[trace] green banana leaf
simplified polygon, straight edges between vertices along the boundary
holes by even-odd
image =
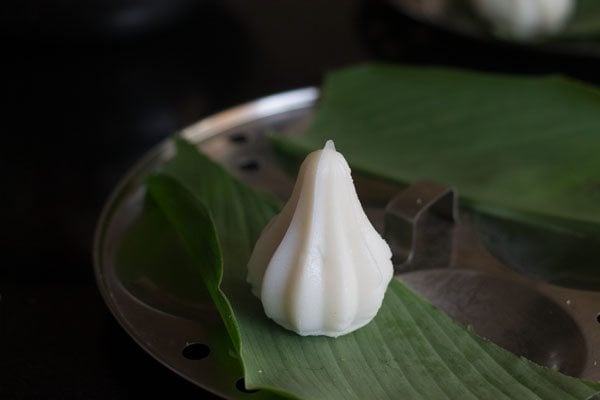
[[[600,39],[600,2],[596,0],[577,0],[577,2],[574,14],[565,29],[560,35],[560,37],[585,39],[592,38]]]
[[[571,378],[518,357],[475,335],[455,322],[396,280],[392,281],[377,317],[366,327],[337,339],[325,337],[301,337],[276,325],[264,315],[260,301],[253,296],[246,281],[246,265],[254,243],[264,226],[281,206],[269,195],[258,193],[240,183],[222,168],[197,152],[193,145],[178,140],[176,157],[165,166],[162,172],[148,179],[149,192],[190,254],[210,291],[219,292],[219,279],[222,273],[220,289],[230,302],[235,319],[231,321],[232,341],[238,341],[235,330],[239,329],[240,351],[247,386],[303,399],[558,399],[585,399],[600,391],[600,384]],[[231,317],[231,310],[221,304],[216,304],[225,320]],[[215,301],[225,301],[216,295]]]
[[[143,211],[127,230],[117,253],[117,272],[119,280],[131,294],[138,298],[142,298],[153,307],[172,314],[184,317],[194,315],[194,305],[201,303],[208,295],[202,276],[186,252],[178,236],[171,226],[164,213],[158,206],[152,197],[146,196]],[[169,260],[168,264],[163,260]]]
[[[600,275],[596,262],[600,231],[600,93],[594,88],[560,76],[532,77],[503,76],[436,68],[418,68],[384,65],[363,65],[332,73],[326,80],[314,123],[304,134],[291,138],[273,137],[274,145],[287,157],[301,158],[307,153],[322,146],[325,140],[333,139],[355,171],[404,184],[424,179],[435,180],[456,188],[464,206],[503,221],[497,225],[498,232],[505,231],[507,245],[529,249],[550,243],[589,243],[584,262],[568,262],[567,258],[582,252],[556,248],[553,265],[533,266],[530,272],[521,260],[536,260],[533,252],[522,257],[507,257],[518,262],[510,267],[555,283],[592,288],[600,288]],[[515,235],[505,230],[505,221],[521,224],[524,231],[532,228],[552,233],[547,239],[540,233],[532,246],[521,246],[508,240]],[[565,263],[572,269],[564,274]]]

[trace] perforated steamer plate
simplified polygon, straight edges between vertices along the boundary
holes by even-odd
[[[562,288],[525,278],[507,269],[481,246],[466,214],[461,216],[460,224],[454,217],[433,212],[440,202],[449,201],[448,190],[438,185],[423,183],[407,189],[355,176],[360,199],[375,227],[383,233],[385,221],[399,221],[414,230],[414,235],[398,238],[403,233],[388,227],[386,234],[394,243],[395,253],[415,255],[397,265],[398,277],[456,319],[483,336],[518,354],[571,375],[600,380],[600,324],[596,320],[600,307],[600,293]],[[174,155],[173,143],[169,140],[150,151],[118,184],[104,208],[97,228],[94,247],[95,273],[99,289],[112,313],[126,331],[142,348],[167,367],[195,384],[226,399],[266,399],[278,396],[262,391],[248,393],[244,388],[241,369],[231,366],[232,353],[227,339],[219,336],[222,329],[220,318],[211,304],[185,304],[161,290],[151,279],[142,278],[135,289],[121,281],[117,272],[117,251],[129,226],[140,217],[144,203],[143,178]],[[275,132],[282,135],[298,135],[309,125],[319,93],[317,89],[307,88],[267,97],[217,114],[184,129],[179,133],[250,186],[273,193],[285,200],[291,191],[294,182],[278,165],[265,134]],[[433,256],[421,257],[419,250],[432,235],[447,242]]]

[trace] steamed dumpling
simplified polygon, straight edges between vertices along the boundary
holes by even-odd
[[[393,275],[390,248],[373,227],[363,211],[355,190],[349,167],[343,156],[336,151],[332,141],[328,141],[324,149],[309,154],[303,163],[291,197],[281,212],[270,221],[256,244],[248,266],[248,280],[255,295],[261,299],[266,315],[280,325],[301,335],[324,335],[336,337],[358,329],[372,320],[381,306],[386,289]]]
[[[500,35],[519,40],[527,40],[557,34],[562,30],[572,13],[575,5],[573,0],[471,0],[476,11],[491,24],[495,31]]]

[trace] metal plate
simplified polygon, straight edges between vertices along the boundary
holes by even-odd
[[[428,214],[427,204],[418,201],[430,192],[417,186],[403,192],[398,204],[416,199],[419,205],[413,222],[420,221],[409,246],[420,246],[421,236],[433,234],[447,241],[435,257],[415,260],[417,267],[405,269],[398,277],[454,318],[480,334],[516,353],[574,376],[600,379],[600,325],[596,321],[595,309],[600,303],[600,293],[579,291],[536,282],[512,272],[502,265],[481,246],[467,215],[458,222],[416,217],[418,213]],[[210,304],[191,304],[172,296],[148,277],[143,277],[134,285],[124,282],[117,272],[117,251],[127,231],[140,217],[144,204],[143,178],[173,156],[173,146],[168,140],[147,154],[118,185],[103,210],[96,233],[94,253],[97,283],[107,305],[128,334],[144,349],[167,367],[194,383],[227,399],[260,398],[278,398],[266,392],[249,393],[244,390],[241,369],[230,366],[232,354],[227,340],[214,334],[222,329],[221,320]],[[250,186],[271,192],[285,200],[291,191],[293,182],[276,161],[265,134],[295,135],[302,132],[310,122],[318,94],[318,89],[308,88],[269,97],[219,113],[183,130],[179,133]],[[402,188],[384,183],[356,177],[355,180],[361,201],[376,228],[383,233],[385,206]],[[431,204],[439,197],[432,196]]]
[[[99,289],[112,313],[130,336],[145,350],[163,364],[181,376],[209,391],[227,399],[261,398],[278,398],[266,392],[247,393],[239,379],[243,376],[242,370],[231,366],[232,353],[227,339],[213,335],[223,331],[219,315],[210,304],[190,304],[175,297],[161,289],[151,277],[141,277],[135,286],[123,281],[118,271],[119,264],[118,251],[128,229],[136,223],[143,212],[145,193],[142,179],[174,155],[172,142],[166,141],[149,152],[120,182],[110,197],[101,215],[96,233],[94,248],[95,273]],[[299,132],[309,120],[318,94],[317,89],[309,88],[269,97],[219,113],[183,130],[179,133],[247,183],[257,188],[273,191],[282,197],[286,197],[294,182],[276,165],[265,136],[267,132]]]

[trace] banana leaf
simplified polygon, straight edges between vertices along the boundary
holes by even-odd
[[[600,39],[600,3],[596,0],[577,0],[574,14],[564,30],[559,36],[563,38],[574,39]]]
[[[314,122],[304,134],[291,138],[273,137],[274,145],[288,157],[300,158],[333,138],[354,170],[383,179],[405,184],[424,179],[435,180],[457,189],[461,196],[461,202],[470,209],[500,221],[494,228],[508,238],[515,236],[507,230],[506,222],[520,225],[519,230],[540,230],[551,234],[535,234],[537,242],[529,246],[521,246],[513,240],[503,240],[514,251],[544,247],[544,243],[588,243],[585,260],[566,260],[575,252],[568,249],[557,249],[553,264],[527,266],[522,260],[536,260],[533,252],[522,257],[506,257],[517,263],[513,268],[551,282],[589,288],[600,288],[600,274],[596,262],[600,231],[600,94],[595,88],[561,76],[521,77],[485,74],[437,68],[416,68],[386,65],[364,65],[335,72],[327,78]],[[565,264],[572,270],[565,274]]]
[[[600,391],[600,384],[571,378],[518,357],[475,335],[449,318],[397,280],[392,281],[377,317],[364,328],[336,339],[325,337],[301,337],[275,324],[265,316],[259,300],[252,295],[246,280],[246,265],[254,243],[264,226],[281,206],[271,195],[256,192],[240,183],[222,168],[197,152],[193,146],[181,140],[177,142],[177,156],[157,174],[148,179],[149,193],[161,210],[202,276],[209,292],[223,291],[232,308],[217,304],[223,318],[231,322],[232,342],[238,343],[247,386],[285,396],[306,399],[527,399],[585,399]],[[215,295],[215,302],[225,300]]]

